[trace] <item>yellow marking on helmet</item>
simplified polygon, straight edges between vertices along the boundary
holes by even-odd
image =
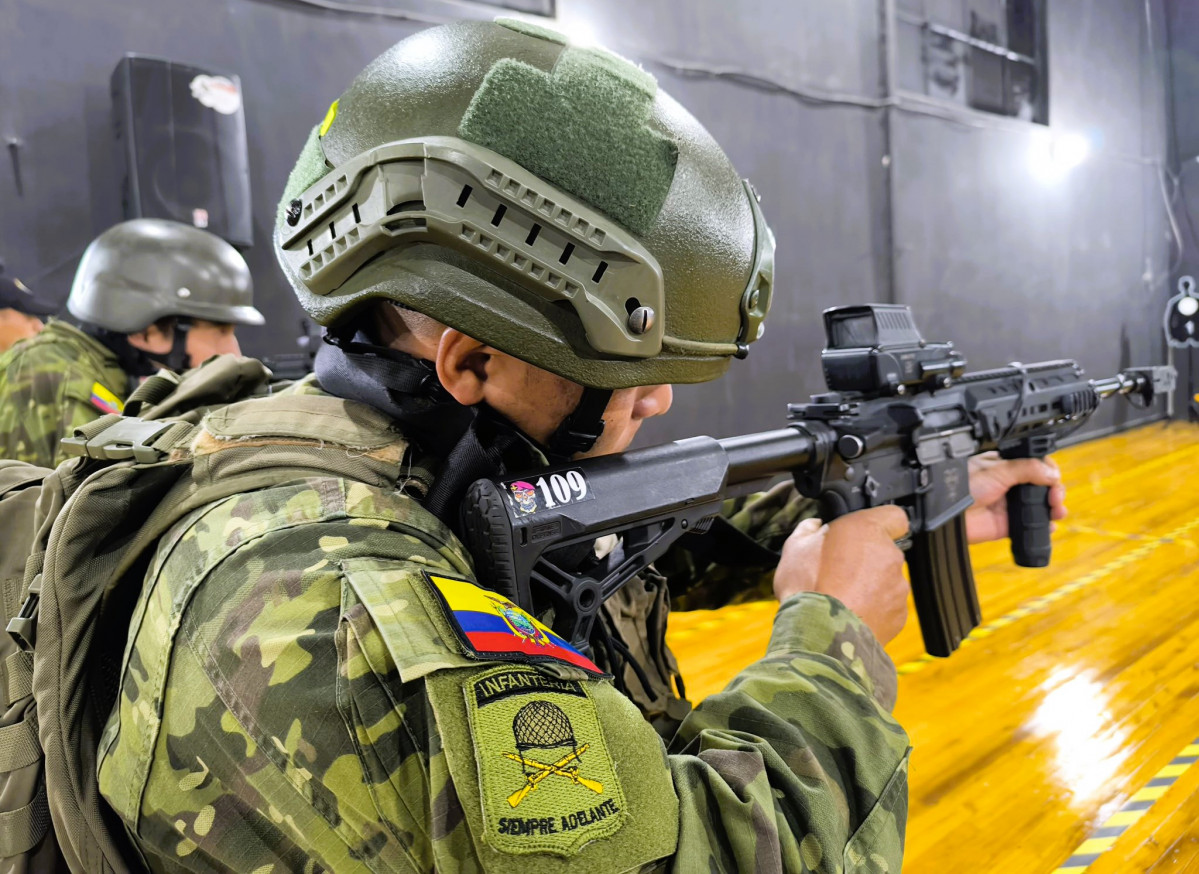
[[[334,121],[338,113],[339,100],[335,100],[330,106],[319,128],[319,136],[324,137]]]

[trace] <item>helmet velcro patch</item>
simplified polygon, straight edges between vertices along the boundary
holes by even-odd
[[[657,84],[651,75],[606,50],[566,47],[551,73],[509,57],[494,64],[476,93],[458,129],[463,138],[492,149],[588,203],[638,235],[646,233],[657,216],[671,187],[678,156],[677,144],[648,125]]]
[[[510,30],[560,45],[567,45],[568,39],[566,35],[551,28],[529,21],[504,17],[496,17],[495,23]]]

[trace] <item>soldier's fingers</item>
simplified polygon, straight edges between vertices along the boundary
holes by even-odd
[[[1064,519],[1068,513],[1065,503],[1066,490],[1064,485],[1059,483],[1050,487],[1049,496],[1049,502],[1051,513],[1051,519],[1057,520]]]
[[[823,522],[818,518],[809,518],[800,522],[795,530],[802,535],[810,535],[820,532],[823,527]]]
[[[998,468],[997,472],[1001,471],[1004,479],[1009,487],[1019,484],[1027,484],[1043,486],[1052,486],[1060,482],[1060,471],[1055,464],[1051,464],[1039,459],[1009,459],[1002,468]]]
[[[863,519],[868,518],[884,532],[888,538],[894,541],[902,539],[909,533],[910,525],[907,513],[900,507],[893,505],[884,505],[857,512]]]

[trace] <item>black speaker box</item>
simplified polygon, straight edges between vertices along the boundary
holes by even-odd
[[[126,218],[146,217],[172,219],[209,230],[236,245],[249,246],[252,242],[252,215],[246,134],[240,82],[236,77],[162,59],[128,54],[118,63],[111,80],[115,132],[124,170],[124,205]]]

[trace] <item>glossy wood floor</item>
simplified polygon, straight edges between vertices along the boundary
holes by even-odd
[[[1069,517],[1054,536],[1053,564],[1044,570],[1014,567],[1005,542],[972,550],[985,627],[947,661],[925,659],[915,616],[888,649],[901,672],[896,714],[913,739],[910,804],[905,873],[990,872],[1021,874],[1199,871],[1199,765],[1189,767],[1199,748],[1188,748],[1199,732],[1199,426],[1158,424],[1071,448],[1058,454],[1068,488]],[[694,699],[718,690],[739,668],[763,653],[773,615],[772,603],[672,615],[670,639]]]

